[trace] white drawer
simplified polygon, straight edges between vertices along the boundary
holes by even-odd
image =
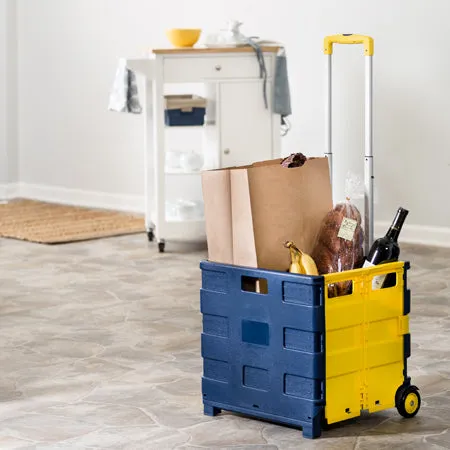
[[[183,82],[188,83],[211,79],[232,79],[259,78],[260,74],[260,69],[256,54],[246,54],[227,56],[222,55],[200,56],[185,56],[181,57],[173,56],[164,56],[164,78],[165,82]],[[274,70],[274,60],[275,54],[265,55],[265,64],[268,78],[272,77]]]

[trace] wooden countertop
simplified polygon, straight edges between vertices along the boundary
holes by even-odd
[[[215,48],[199,47],[181,48],[159,49],[154,49],[151,51],[155,54],[200,54],[223,53],[245,53],[254,52],[254,49],[250,46],[242,46],[240,47],[233,47]],[[261,49],[264,52],[277,52],[281,48],[278,46],[262,46]]]

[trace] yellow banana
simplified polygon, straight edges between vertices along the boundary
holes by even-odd
[[[288,241],[283,245],[290,250],[291,262],[289,268],[289,272],[294,273],[301,274],[305,274],[304,269],[300,261],[300,257],[301,255],[299,251],[291,241]]]
[[[318,270],[316,265],[312,257],[298,249],[292,241],[286,241],[284,246],[290,250],[291,262],[289,268],[289,272],[294,273],[301,274],[314,275],[318,275]]]
[[[301,255],[301,261],[303,266],[305,270],[305,273],[309,275],[319,275],[318,270],[318,269],[315,262],[312,257],[308,254],[302,252]]]

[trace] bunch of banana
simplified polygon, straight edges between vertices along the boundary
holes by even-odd
[[[290,250],[291,262],[289,268],[289,272],[293,273],[311,275],[319,275],[317,267],[315,262],[311,256],[305,253],[298,249],[292,241],[286,241],[284,246]]]

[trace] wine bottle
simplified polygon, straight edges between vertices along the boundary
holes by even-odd
[[[375,240],[371,247],[364,263],[363,267],[370,267],[376,265],[397,261],[400,254],[400,248],[398,244],[398,238],[409,211],[401,207],[397,211],[396,215],[392,223],[385,236],[382,237]],[[383,287],[395,286],[395,274],[391,276],[382,275],[374,277],[372,284],[372,289],[379,289]]]

